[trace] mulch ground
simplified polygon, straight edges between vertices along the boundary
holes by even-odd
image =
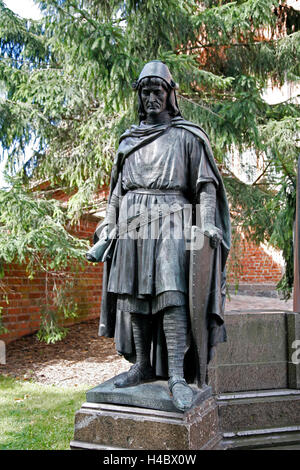
[[[61,386],[70,386],[85,385],[94,386],[128,369],[132,365],[116,354],[113,339],[98,336],[99,319],[92,320],[69,327],[69,332],[65,339],[55,344],[40,343],[35,335],[27,336],[7,344],[6,357],[6,365],[0,365],[0,373],[24,380],[32,379],[36,382]]]
[[[7,344],[6,365],[0,365],[0,374],[5,374],[25,380],[32,379],[36,382],[61,386],[70,386],[83,385],[94,386],[116,375],[129,369],[130,364],[116,353],[113,339],[106,338],[98,336],[99,319],[95,319],[69,327],[69,332],[65,339],[55,344],[47,344],[39,342],[35,335],[25,337]],[[285,302],[278,299],[263,297],[235,295],[231,297],[231,301],[227,301],[226,308],[227,312],[234,311],[271,312],[292,310],[292,300]]]

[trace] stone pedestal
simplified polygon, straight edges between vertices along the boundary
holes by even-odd
[[[300,388],[300,365],[292,362],[293,353],[299,348],[294,341],[300,339],[300,314],[295,314],[291,312],[271,310],[246,310],[239,312],[225,313],[225,323],[228,337],[228,341],[217,346],[215,356],[208,366],[208,384],[212,387],[214,395],[225,393],[231,393],[249,391],[293,388]]]
[[[217,409],[214,399],[210,398],[200,405],[194,408],[185,414],[118,405],[84,403],[75,416],[75,428],[74,439],[69,446],[73,449],[118,450],[205,450],[217,448],[221,439],[218,429]]]
[[[300,390],[282,389],[280,390],[270,390],[246,392],[226,393],[219,395],[217,402],[219,415],[219,428],[223,435],[223,447],[227,449],[246,449],[271,448],[279,446],[283,446],[287,448],[290,446],[300,448]]]
[[[218,429],[218,413],[215,400],[211,395],[211,388],[207,386],[200,391],[194,387],[194,406],[184,414],[175,409],[168,391],[167,382],[162,381],[142,384],[138,386],[119,389],[114,388],[112,379],[87,392],[87,401],[75,415],[75,426],[74,439],[70,445],[72,449],[126,450],[178,450],[217,449],[222,439]]]
[[[287,322],[288,344],[288,382],[289,388],[296,389],[300,389],[300,313],[288,313],[287,316]]]

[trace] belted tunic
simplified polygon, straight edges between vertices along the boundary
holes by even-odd
[[[139,313],[154,313],[169,305],[183,305],[187,298],[188,286],[187,270],[189,259],[185,244],[185,232],[194,223],[192,211],[185,211],[185,205],[192,204],[194,209],[199,200],[202,183],[211,182],[216,186],[216,226],[223,232],[223,240],[216,253],[210,290],[211,294],[208,315],[209,342],[211,347],[227,339],[224,324],[225,276],[225,265],[230,246],[230,223],[229,210],[223,182],[213,157],[208,137],[200,127],[179,117],[174,117],[169,123],[149,126],[142,122],[137,126],[132,126],[121,137],[112,172],[109,202],[118,201],[117,206],[119,234],[112,259],[107,260],[104,264],[102,296],[99,335],[114,337],[117,351],[131,361],[135,361],[135,353],[128,299],[134,299],[143,303],[151,299],[152,304],[156,302],[155,311],[146,310]],[[158,376],[167,374],[165,359],[165,347],[161,324],[161,315],[153,315],[153,365]],[[174,205],[178,210],[166,217],[162,215],[155,224],[141,223],[135,225],[134,236],[121,230],[121,226],[130,220],[161,206],[174,209]],[[192,377],[196,366],[186,354],[188,367]],[[96,229],[94,240],[96,242],[101,232],[103,224]],[[168,237],[164,236],[165,220],[170,228]],[[149,236],[149,232],[154,228],[155,236]]]
[[[218,188],[218,181],[212,169],[201,142],[191,133],[183,129],[170,127],[166,132],[152,142],[130,154],[125,160],[114,191],[114,201],[119,201],[119,217],[118,222],[120,232],[128,221],[140,217],[141,223],[136,223],[130,231],[130,224],[127,224],[128,229],[117,240],[112,261],[107,290],[112,293],[132,296],[141,299],[159,296],[161,300],[157,302],[157,308],[185,304],[185,296],[188,292],[188,253],[185,242],[185,235],[192,223],[192,215],[191,204],[197,199],[197,192],[203,182],[213,182]],[[149,215],[149,221],[144,222],[144,215]],[[140,126],[147,128],[146,123]],[[155,216],[160,212],[160,217]],[[138,313],[150,313],[142,311]]]

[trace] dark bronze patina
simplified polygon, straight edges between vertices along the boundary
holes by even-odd
[[[209,291],[211,282],[213,267],[213,261],[214,251],[211,245],[209,236],[196,226],[192,226],[191,235],[191,246],[189,274],[189,306],[193,338],[195,343],[197,357],[199,365],[196,374],[197,385],[201,388],[206,382],[206,375],[208,359],[208,336],[209,320],[207,314],[207,309],[209,297]],[[194,248],[193,244],[197,245]]]
[[[106,247],[105,241],[114,230],[119,235],[105,259],[99,334],[115,338],[117,351],[135,365],[127,372],[114,380],[114,387],[121,388],[138,385],[144,381],[159,378],[170,378],[168,383],[175,408],[184,411],[191,407],[194,399],[193,390],[188,383],[203,387],[206,381],[206,368],[216,344],[226,340],[224,321],[225,281],[225,265],[230,245],[230,225],[228,205],[222,179],[215,163],[207,135],[200,127],[183,119],[178,106],[175,90],[176,86],[166,65],[159,61],[152,61],[145,66],[133,86],[138,96],[140,124],[129,129],[121,136],[120,143],[113,167],[107,215],[103,223],[97,228],[94,239],[96,244],[99,240]],[[103,257],[103,246],[100,251]]]

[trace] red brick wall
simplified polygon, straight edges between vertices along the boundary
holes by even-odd
[[[0,339],[9,342],[21,336],[33,333],[39,328],[41,317],[41,312],[46,302],[46,274],[41,272],[35,275],[34,279],[30,280],[26,274],[26,266],[22,266],[14,264],[5,267],[5,275],[3,279],[3,284],[5,288],[7,297],[9,303],[7,304],[4,296],[0,297],[0,307],[3,307],[2,313],[3,325],[8,329],[8,333],[0,335]],[[86,263],[86,270],[71,275],[74,285],[71,294],[78,305],[79,318],[75,321],[99,317],[102,285],[102,271],[103,265],[99,263],[96,264]],[[97,220],[93,219],[84,219],[78,226],[71,229],[79,236],[83,238],[91,238],[97,224]],[[51,291],[52,281],[50,280],[48,285],[49,291]],[[69,320],[64,324],[69,324],[74,323],[74,320]]]
[[[266,284],[272,284],[275,286],[280,280],[283,273],[283,269],[281,264],[276,257],[266,251],[262,245],[258,246],[243,239],[235,255],[230,255],[228,262],[229,266],[235,263],[234,256],[238,256],[238,263],[235,268],[238,272],[238,279],[240,283],[251,284],[255,284],[259,283]],[[234,282],[233,272],[229,278],[229,282]]]

